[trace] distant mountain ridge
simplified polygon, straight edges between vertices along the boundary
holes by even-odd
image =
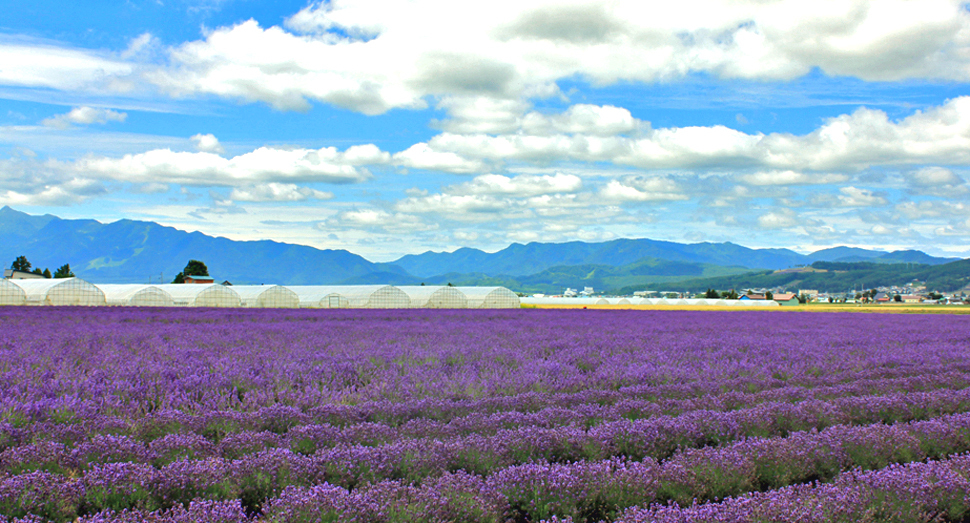
[[[191,233],[147,221],[122,220],[106,224],[91,220],[69,220],[50,215],[36,216],[5,207],[0,208],[0,264],[5,266],[22,254],[37,267],[54,269],[67,262],[78,276],[99,283],[141,283],[171,281],[189,259],[204,260],[214,278],[235,283],[274,284],[409,284],[504,285],[516,290],[543,289],[546,293],[560,287],[587,285],[598,289],[612,289],[644,283],[740,274],[755,269],[783,269],[819,261],[862,261],[882,263],[918,263],[936,266],[959,258],[936,258],[919,251],[886,252],[838,246],[806,255],[787,249],[753,249],[731,243],[705,243],[687,244],[646,239],[622,239],[598,243],[579,242],[514,244],[493,254],[472,248],[462,248],[450,253],[429,252],[404,256],[391,263],[376,263],[345,250],[327,250],[272,241],[236,241],[195,232]]]
[[[937,265],[961,259],[934,257],[918,251],[902,251],[888,252],[846,247],[831,248],[804,255],[788,249],[753,249],[730,243],[708,243],[684,244],[646,239],[619,239],[601,243],[587,243],[583,242],[514,244],[495,253],[488,253],[474,248],[462,248],[450,253],[427,252],[419,255],[407,255],[391,263],[415,275],[428,277],[444,273],[461,273],[478,272],[489,275],[528,276],[557,266],[592,264],[620,267],[647,258],[714,265],[776,270],[810,264],[816,261],[867,261],[881,263],[897,263],[906,262]]]
[[[391,266],[382,267],[346,250],[322,250],[311,247],[270,241],[236,241],[225,238],[208,236],[198,232],[191,233],[149,222],[126,220],[105,224],[92,220],[65,220],[50,215],[32,216],[4,206],[0,211],[0,253],[7,257],[0,260],[5,266],[17,256],[25,255],[34,266],[55,268],[69,262],[75,274],[91,281],[106,283],[125,283],[170,282],[190,258],[204,261],[215,278],[240,283],[274,283],[297,284],[338,283],[359,276],[376,272],[403,273],[402,269]]]

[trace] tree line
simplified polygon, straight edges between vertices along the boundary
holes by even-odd
[[[55,279],[76,277],[72,271],[69,264],[65,264],[60,267],[52,274],[48,268],[42,270],[39,268],[34,268],[25,256],[18,256],[12,263],[10,268],[15,271],[29,273],[39,275],[45,278],[55,278]]]

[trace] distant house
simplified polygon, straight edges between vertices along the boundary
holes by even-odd
[[[773,295],[773,300],[777,302],[783,306],[794,306],[800,304],[798,297],[795,293],[778,293]]]
[[[873,299],[877,303],[888,303],[894,299],[888,294],[884,292],[878,292]]]
[[[210,284],[214,283],[214,278],[209,276],[189,275],[185,275],[183,281],[186,284]]]
[[[740,297],[739,300],[766,300],[766,299],[765,295],[761,294],[745,294]]]
[[[902,295],[900,298],[903,303],[920,303],[924,301],[924,297],[917,295]]]
[[[3,275],[4,279],[33,279],[44,278],[44,276],[42,275],[29,272],[13,270],[14,269],[5,269]]]

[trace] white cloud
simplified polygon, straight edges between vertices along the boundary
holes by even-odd
[[[593,0],[568,2],[494,0],[486,10],[470,3],[427,0],[403,3],[392,0],[337,0],[312,4],[287,20],[284,27],[261,28],[254,20],[210,31],[203,40],[184,44],[172,50],[170,67],[150,75],[151,80],[176,96],[204,93],[266,103],[282,109],[305,109],[313,99],[373,115],[394,108],[424,108],[426,96],[472,95],[511,100],[554,94],[557,80],[580,77],[600,86],[621,81],[657,82],[676,79],[697,71],[721,78],[788,80],[805,74],[816,67],[832,76],[854,76],[867,80],[898,80],[912,78],[970,80],[970,14],[955,0],[902,1],[826,0],[807,2],[799,0],[711,0],[701,3],[671,3],[661,6],[630,0],[605,3]]]
[[[71,49],[34,41],[20,42],[5,42],[0,39],[0,54],[3,58],[3,63],[0,69],[0,85],[54,89],[72,91],[111,89],[119,79],[124,79],[134,72],[133,66],[103,53],[85,50]]]
[[[376,231],[393,234],[412,234],[418,232],[433,230],[437,228],[437,224],[423,222],[419,217],[404,213],[391,213],[381,209],[371,208],[364,208],[340,212],[332,218],[327,220],[325,226],[325,230],[353,230]]]
[[[496,135],[443,132],[409,149],[427,158],[448,158],[440,164],[461,166],[450,172],[468,172],[486,167],[487,162],[525,161],[530,162],[576,161],[583,162],[606,162],[646,169],[681,169],[704,168],[718,170],[761,169],[741,179],[750,185],[793,185],[841,183],[848,179],[842,171],[856,171],[879,165],[970,165],[970,97],[960,97],[925,111],[919,111],[899,121],[891,121],[884,112],[864,108],[829,120],[813,132],[801,136],[784,133],[748,134],[722,126],[666,128],[653,129],[645,122],[633,122],[640,128],[639,136],[581,134],[527,134],[523,123],[520,132]],[[549,121],[572,122],[569,110],[560,115],[537,117]],[[560,125],[559,129],[594,131],[596,126],[572,127],[572,123]],[[545,133],[555,125],[532,126]],[[600,126],[601,130],[619,128]]]
[[[497,195],[505,195],[523,197],[550,194],[575,192],[582,188],[582,179],[577,175],[557,173],[549,176],[522,175],[511,177],[493,174],[477,176],[470,182],[450,188],[451,192],[462,194]]]
[[[626,177],[620,181],[611,179],[599,194],[606,200],[616,202],[642,202],[688,200],[687,196],[674,180],[663,177]]]
[[[127,117],[127,113],[114,111],[109,109],[98,108],[94,108],[86,106],[74,107],[69,113],[62,114],[43,120],[41,123],[46,126],[61,129],[67,129],[73,124],[81,125],[100,124],[105,124],[109,122],[124,122]]]
[[[779,209],[762,215],[757,218],[757,225],[763,229],[784,229],[794,227],[799,225],[795,212],[788,209]]]
[[[929,195],[943,197],[951,197],[968,193],[968,188],[964,179],[949,169],[941,167],[932,166],[919,169],[908,174],[906,178],[910,185],[909,193],[914,194]]]
[[[418,143],[401,152],[394,154],[393,159],[396,164],[406,167],[418,169],[434,170],[461,174],[479,172],[485,170],[485,164],[480,161],[466,159],[453,152],[434,151],[428,144]]]
[[[882,206],[888,203],[887,199],[882,195],[867,189],[863,189],[849,186],[851,187],[844,187],[839,189],[841,194],[837,197],[841,207],[867,207]]]
[[[833,173],[812,173],[798,172],[790,170],[783,171],[763,171],[741,176],[740,179],[745,183],[757,186],[782,185],[809,185],[813,184],[822,185],[841,183],[845,182],[849,180],[849,176],[843,174]]]
[[[126,155],[121,158],[89,157],[74,162],[74,168],[78,171],[111,179],[136,183],[174,183],[199,186],[237,186],[246,184],[275,182],[280,183],[312,182],[335,183],[357,183],[369,178],[371,173],[356,166],[361,157],[360,152],[369,148],[362,145],[359,149],[350,148],[343,153],[332,147],[319,149],[283,149],[268,147],[261,147],[251,152],[230,158],[225,158],[210,152],[177,152],[167,149],[154,150],[143,153]]]
[[[272,201],[277,202],[289,202],[304,201],[309,199],[322,200],[328,200],[334,197],[333,193],[298,186],[294,184],[278,183],[268,183],[244,187],[234,188],[228,198],[233,201],[264,202]]]
[[[197,134],[191,137],[191,138],[197,151],[210,153],[221,154],[225,152],[225,150],[213,134]]]
[[[476,221],[483,219],[483,215],[489,215],[505,211],[510,208],[510,202],[505,199],[482,195],[467,195],[434,194],[422,197],[410,197],[400,201],[395,205],[395,209],[401,212],[423,214],[429,213],[446,215],[451,218],[463,221],[469,220]]]

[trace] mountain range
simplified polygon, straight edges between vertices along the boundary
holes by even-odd
[[[557,292],[568,286],[592,286],[598,289],[616,289],[640,284],[726,276],[760,270],[778,270],[807,265],[820,261],[939,265],[955,261],[960,258],[938,258],[916,250],[888,252],[848,247],[825,249],[806,255],[787,249],[753,249],[731,243],[701,243],[687,244],[646,239],[624,239],[595,243],[580,242],[515,244],[493,253],[471,248],[404,256],[392,262],[376,263],[345,250],[322,249],[267,240],[237,241],[195,232],[191,233],[147,221],[121,220],[107,224],[92,220],[69,220],[50,215],[36,216],[5,207],[0,208],[0,264],[6,265],[22,254],[37,267],[56,268],[68,262],[77,276],[98,283],[131,283],[168,282],[192,259],[204,260],[214,278],[235,283],[318,284],[411,284],[502,285],[523,292]]]

